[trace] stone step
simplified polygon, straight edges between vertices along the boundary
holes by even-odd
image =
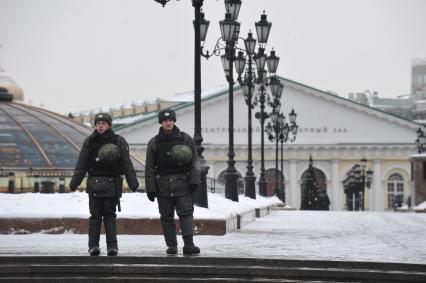
[[[300,280],[294,279],[275,279],[261,278],[246,280],[248,279],[232,278],[181,278],[173,277],[172,279],[169,277],[129,277],[101,278],[79,277],[70,278],[66,277],[4,277],[0,278],[0,282],[8,282],[12,283],[25,282],[41,283],[60,282],[68,283],[77,282],[87,282],[94,283],[101,282],[99,283],[108,282],[126,282],[130,283],[135,282],[154,282],[158,283],[183,282],[189,282],[193,283],[200,282],[256,282],[296,282],[294,283],[303,282],[323,282],[321,281]],[[340,281],[326,281],[329,282],[342,282]]]
[[[19,256],[17,257],[0,257],[0,282],[52,282],[60,278],[59,282],[90,282],[123,281],[156,282],[179,281],[204,282],[273,282],[287,280],[309,282],[319,281],[339,282],[426,282],[426,265],[413,264],[359,262],[319,261],[291,260],[239,258],[179,257],[87,257],[70,256],[60,257],[53,256],[49,257],[36,256],[32,257]]]

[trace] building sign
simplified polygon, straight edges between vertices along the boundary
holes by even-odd
[[[324,127],[299,127],[298,134],[346,134],[348,133],[348,129],[344,127],[343,128],[339,127],[334,127],[330,128],[326,126],[322,126]],[[202,128],[201,129],[202,133],[208,134],[209,133],[215,134],[220,133],[227,133],[230,129],[226,127],[204,127]],[[241,128],[237,127],[238,128],[234,128],[234,133],[247,133],[249,128],[245,127]],[[260,126],[256,126],[258,127],[254,127],[252,131],[255,133],[260,133]]]

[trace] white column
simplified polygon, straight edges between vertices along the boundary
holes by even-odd
[[[373,198],[372,202],[373,204],[372,210],[377,211],[383,211],[384,209],[384,191],[382,186],[381,173],[381,160],[373,160],[373,169],[374,173],[373,178],[372,192]]]
[[[418,173],[415,171],[417,171],[416,168],[417,164],[416,159],[411,159],[411,166],[414,167],[412,171],[413,175],[410,180],[412,180],[411,183],[411,193],[410,191],[411,199],[411,205],[413,208],[416,204],[416,177]]]
[[[295,208],[300,208],[300,190],[297,185],[297,165],[296,160],[290,160],[290,171],[289,169],[290,175],[289,184],[290,184],[288,192],[289,192],[289,195],[290,205]]]
[[[332,160],[331,163],[331,180],[332,178],[331,185],[331,189],[329,194],[331,205],[331,210],[342,210],[342,206],[341,202],[343,191],[343,190],[340,185],[339,164],[339,160]]]
[[[285,197],[285,205],[290,204],[291,200],[290,194],[291,195],[290,185],[289,181],[290,181],[289,175],[290,176],[288,168],[289,168],[289,163],[285,160],[284,159],[283,166],[284,183],[285,193],[284,191]]]

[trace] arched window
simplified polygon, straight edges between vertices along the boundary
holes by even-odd
[[[394,173],[389,176],[387,188],[388,188],[388,208],[392,208],[396,202],[400,204],[402,203],[404,195],[404,179],[401,175],[397,173]]]

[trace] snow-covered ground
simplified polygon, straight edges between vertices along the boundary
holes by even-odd
[[[269,215],[258,219],[237,232],[221,236],[195,236],[195,243],[200,246],[202,252],[200,256],[231,257],[244,257],[298,259],[363,261],[414,263],[426,264],[426,213],[421,213],[320,211],[274,211]],[[26,235],[0,235],[0,255],[87,255],[87,235],[67,234],[30,234]],[[120,255],[147,256],[163,256],[165,248],[163,237],[147,235],[118,235]],[[227,214],[233,204],[219,196],[209,196],[210,209],[196,208],[196,216],[210,216]],[[147,201],[144,194],[130,194],[123,199],[123,211],[118,217],[124,217],[132,214],[130,202],[135,201],[142,210],[158,213],[156,206]],[[5,212],[13,215],[10,207],[5,209],[3,205],[8,204],[3,200],[11,195],[1,194],[0,210],[1,218]],[[61,208],[66,211],[83,209],[87,210],[87,204],[76,203]],[[45,206],[53,213],[57,208],[51,203]],[[101,248],[105,249],[105,236],[101,236]],[[242,199],[242,203],[233,205],[246,206],[250,201]],[[153,205],[154,209],[148,210],[147,205]],[[179,236],[179,244],[182,248],[182,242]],[[79,194],[69,194],[76,198]],[[210,215],[209,209],[216,211]],[[79,202],[85,202],[82,196]],[[86,213],[80,217],[88,217]],[[39,212],[45,209],[39,207]]]

